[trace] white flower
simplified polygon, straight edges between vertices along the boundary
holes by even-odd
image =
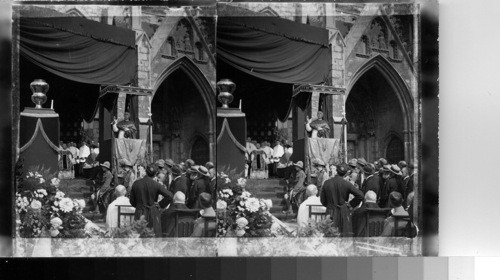
[[[268,210],[272,208],[272,200],[270,199],[262,199],[260,200],[261,208],[264,210]]]
[[[51,219],[50,222],[52,226],[52,228],[57,229],[61,228],[61,227],[63,223],[63,222],[59,217],[55,217]]]
[[[45,179],[41,178],[39,178],[39,183],[42,184],[45,182]]]
[[[64,212],[69,212],[73,210],[74,204],[73,206],[73,201],[69,198],[62,198],[59,204],[60,205],[60,209]]]
[[[61,181],[57,178],[53,178],[51,181],[51,185],[54,185],[52,186],[58,187],[60,182]]]
[[[247,191],[243,191],[241,195],[242,198],[248,198],[252,195]]]
[[[30,205],[30,206],[33,210],[37,210],[41,209],[42,205],[42,203],[41,202],[37,200],[33,200]]]
[[[240,200],[240,205],[243,206],[245,206],[245,202],[242,200],[241,202]]]
[[[85,208],[86,205],[84,200],[82,199],[77,199],[76,201],[81,209]]]
[[[241,217],[236,220],[236,221],[238,228],[242,229],[244,228],[248,225],[248,221],[246,218],[242,217]]]
[[[228,178],[225,178],[225,183],[227,184],[231,182],[232,181]]]
[[[246,186],[246,182],[247,182],[245,178],[239,178],[237,181],[237,185],[242,186],[240,187],[244,187]]]
[[[227,208],[227,204],[226,202],[222,200],[218,200],[216,206],[217,209],[225,209]]]
[[[240,229],[236,230],[236,234],[239,238],[240,237],[242,236],[246,233],[244,229]]]
[[[59,191],[57,191],[55,197],[56,199],[60,199],[64,198],[65,194],[63,192]]]
[[[248,198],[245,202],[245,206],[248,211],[251,212],[257,212],[259,210],[260,204],[258,199],[256,198]]]
[[[56,237],[60,233],[58,229],[51,229],[50,232],[51,237]]]

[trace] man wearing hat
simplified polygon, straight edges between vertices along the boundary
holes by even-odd
[[[169,190],[173,193],[181,192],[185,195],[187,195],[187,179],[185,175],[184,175],[180,166],[175,164],[172,168],[172,173],[173,179],[169,186]]]
[[[363,171],[363,167],[367,165],[369,163],[363,158],[359,158],[357,161],[357,169],[359,170],[359,174],[358,178],[356,182],[359,185],[357,186],[362,186],[363,183],[366,178]]]
[[[293,164],[296,170],[295,175],[291,181],[289,186],[291,190],[288,195],[285,195],[286,201],[286,210],[289,213],[293,212],[297,212],[299,206],[305,199],[305,190],[306,188],[305,183],[306,179],[306,175],[304,171],[304,165],[302,161],[297,161],[299,162]]]
[[[94,209],[95,212],[106,213],[107,206],[111,203],[111,196],[114,189],[111,185],[113,178],[113,174],[112,176],[110,163],[111,162],[107,161],[100,165],[103,171],[102,175],[101,180],[98,181],[97,186],[95,190],[95,194],[93,195],[95,208]]]
[[[352,236],[352,225],[350,217],[350,208],[354,208],[360,204],[363,200],[363,193],[352,184],[344,179],[344,176],[349,172],[349,167],[344,163],[337,166],[337,175],[327,180],[323,186],[323,190],[320,195],[320,198],[322,205],[327,207],[327,212],[329,212],[332,219],[339,229],[342,236]],[[347,202],[351,193],[354,197],[348,202]]]
[[[365,179],[362,184],[361,186],[361,190],[365,195],[368,191],[372,191],[376,194],[378,194],[380,189],[379,180],[378,176],[374,176],[374,167],[370,164],[366,164],[363,168],[363,173],[365,177]]]
[[[389,207],[389,203],[388,199],[391,192],[395,191],[400,192],[402,189],[402,185],[398,183],[401,181],[397,179],[402,175],[400,168],[396,165],[385,165],[383,168],[383,177],[385,181],[384,185],[380,187],[380,192],[379,207],[384,208]]]
[[[324,183],[328,178],[328,175],[325,169],[326,165],[323,160],[319,159],[314,159],[312,162],[313,166],[316,170],[315,174],[311,174],[311,177],[315,177],[314,178],[312,183],[318,187],[318,195],[321,191],[321,189]]]
[[[189,193],[187,205],[190,209],[198,208],[198,204],[197,206],[196,203],[200,194],[207,191],[207,182],[205,179],[205,175],[208,175],[208,170],[203,166],[193,165],[195,166],[191,167],[190,177],[192,184],[189,190]]]
[[[132,188],[130,196],[130,204],[136,208],[135,215],[135,220],[139,220],[143,215],[148,223],[148,227],[153,229],[157,238],[162,236],[161,232],[160,211],[156,203],[158,201],[159,195],[163,196],[165,200],[171,202],[173,197],[172,193],[164,186],[154,181],[154,178],[158,172],[155,164],[150,164],[146,169],[146,176],[134,182]]]
[[[123,178],[123,185],[126,187],[127,191],[127,195],[125,196],[129,197],[132,186],[136,179],[135,173],[132,168],[133,168],[132,164],[131,163],[128,159],[124,159],[120,160],[120,165],[123,170],[122,176]]]

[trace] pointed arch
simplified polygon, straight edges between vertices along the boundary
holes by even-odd
[[[355,72],[347,86],[346,95],[346,101],[351,91],[351,90],[358,81],[364,74],[373,69],[377,71],[382,75],[393,90],[399,102],[402,111],[403,119],[403,139],[405,147],[405,156],[409,159],[413,158],[414,143],[413,138],[413,132],[415,123],[414,112],[414,99],[408,86],[400,75],[387,59],[381,55],[377,55],[370,59],[358,68]]]
[[[188,57],[184,56],[171,63],[161,74],[158,78],[154,87],[153,88],[153,93],[152,100],[156,94],[156,93],[165,80],[173,73],[179,70],[186,74],[193,83],[200,94],[205,106],[209,119],[209,130],[208,130],[210,150],[210,159],[213,160],[215,156],[215,140],[214,138],[216,109],[215,96],[215,90],[202,72],[195,63],[191,61]]]
[[[76,8],[72,8],[67,11],[66,10],[66,14],[67,14],[79,17],[86,18],[82,12]]]
[[[271,16],[279,17],[279,14],[273,9],[269,6],[266,7],[259,11],[259,13],[265,14]]]

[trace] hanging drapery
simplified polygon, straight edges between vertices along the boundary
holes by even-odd
[[[295,84],[304,83],[316,84],[322,82],[329,74],[329,65],[331,61],[331,54],[328,39],[328,30],[314,27],[275,17],[219,17],[217,24],[217,54],[219,59],[239,70],[261,79],[281,83]]]
[[[137,56],[135,48],[135,31],[124,29],[77,17],[33,17],[37,10],[22,10],[19,17],[20,53],[31,62],[48,71],[64,78],[81,83],[96,84],[114,84],[125,85],[133,82],[136,76],[137,64]]]

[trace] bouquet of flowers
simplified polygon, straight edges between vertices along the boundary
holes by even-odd
[[[18,176],[17,181],[18,189],[16,193],[16,209],[19,215],[21,223],[19,227],[19,233],[21,237],[30,238],[44,236],[45,233],[49,233],[53,237],[83,237],[86,222],[81,213],[86,203],[82,200],[74,200],[65,197],[64,193],[58,190],[60,181],[57,177],[45,170],[38,168],[26,171],[27,174]]]
[[[271,236],[272,219],[268,210],[273,206],[271,200],[264,200],[255,198],[247,191],[245,191],[246,180],[243,178],[229,178],[229,176],[222,172],[217,174],[217,184],[218,188],[217,195],[217,201],[218,225],[217,230],[218,236],[225,236],[232,233],[239,237],[266,237]]]

